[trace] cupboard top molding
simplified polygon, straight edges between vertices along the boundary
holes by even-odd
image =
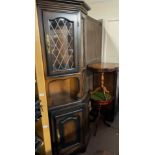
[[[88,13],[86,12],[90,10],[90,8],[84,1],[80,0],[36,0],[36,4],[42,9],[46,9],[44,10],[48,9],[49,11],[49,9],[53,11],[59,10],[60,11],[77,11],[79,10],[86,14]]]

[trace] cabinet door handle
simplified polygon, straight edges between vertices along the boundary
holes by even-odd
[[[59,143],[60,141],[60,133],[58,128],[56,131],[57,133],[57,137]]]

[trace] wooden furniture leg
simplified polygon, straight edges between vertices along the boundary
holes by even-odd
[[[100,115],[101,106],[101,104],[98,111],[98,113],[95,123],[95,127],[94,136],[96,136],[96,134],[98,126],[99,121],[101,114]]]

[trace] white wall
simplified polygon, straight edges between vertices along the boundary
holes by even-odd
[[[103,23],[103,38],[102,61],[104,62],[108,62],[119,63],[119,0],[85,0],[87,4],[91,7],[91,9],[88,13],[88,15],[96,19],[102,19]]]

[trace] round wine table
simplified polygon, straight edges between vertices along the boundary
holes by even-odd
[[[103,91],[104,95],[106,93],[110,93],[110,91],[105,87],[104,82],[104,73],[107,72],[117,72],[119,68],[117,63],[93,63],[95,64],[91,64],[87,66],[88,69],[93,72],[93,80],[94,78],[94,74],[100,74],[100,86],[96,88],[96,89],[89,93],[91,93],[92,94],[98,91]],[[100,100],[96,101],[92,100],[91,99],[92,111],[97,111],[97,117],[95,123],[95,128],[94,137],[96,134],[99,120],[101,116],[100,113],[102,108],[103,109],[107,109],[108,106],[112,106],[110,105],[114,102],[111,102],[115,99],[114,98],[113,96],[112,99],[109,101],[101,101],[103,100],[99,101]],[[103,118],[104,124],[108,126],[109,127],[110,127],[110,123],[109,125],[105,120],[105,118],[103,115]]]

